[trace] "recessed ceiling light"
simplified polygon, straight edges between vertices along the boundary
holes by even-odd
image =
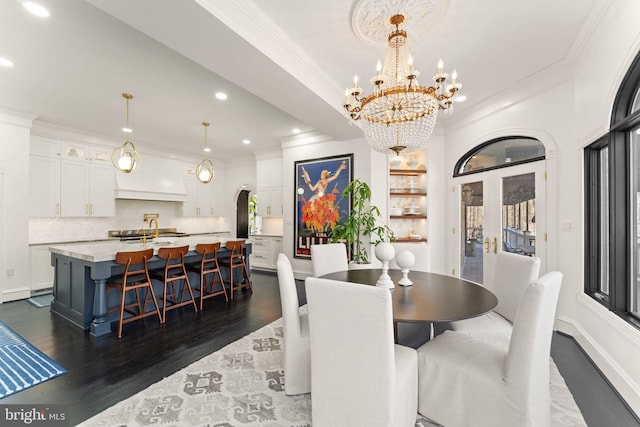
[[[29,12],[34,15],[42,18],[46,18],[50,16],[49,12],[46,8],[39,4],[31,1],[26,1],[22,3],[24,8]]]
[[[467,100],[467,99],[466,95],[458,95],[456,99],[456,102],[463,102]]]
[[[215,95],[216,98],[220,100],[226,100],[228,98],[226,94],[222,92],[217,92]]]
[[[292,132],[295,134],[299,134],[301,132],[300,129],[296,128],[292,129]]]
[[[14,65],[14,63],[8,59],[1,57],[0,58],[0,66],[7,67],[7,68],[15,66]]]
[[[242,142],[247,145],[251,143],[251,141],[247,139],[244,139]]]

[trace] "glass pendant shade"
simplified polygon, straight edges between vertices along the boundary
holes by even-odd
[[[197,179],[201,182],[205,184],[210,183],[213,179],[215,175],[214,166],[211,160],[205,158],[197,165],[195,173]],[[207,128],[210,124],[207,122],[201,122],[204,127],[204,151],[209,152],[211,151],[207,144]]]
[[[133,143],[127,140],[122,146],[113,150],[112,155],[112,164],[119,170],[125,173],[130,173],[139,168],[142,162],[141,156],[137,152]]]
[[[197,165],[195,173],[198,180],[205,184],[210,183],[213,179],[215,175],[214,166],[212,162],[208,159],[204,159]]]

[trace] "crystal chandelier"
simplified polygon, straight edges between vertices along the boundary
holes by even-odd
[[[130,173],[140,167],[142,161],[141,157],[136,150],[134,145],[127,136],[125,143],[121,146],[114,149],[111,157],[113,166],[117,169],[125,173]],[[122,130],[127,134],[133,132],[129,126],[129,100],[133,99],[133,95],[126,93],[121,94],[126,101],[126,122],[125,126]]]
[[[197,165],[196,169],[195,174],[198,180],[203,183],[206,184],[210,183],[213,179],[215,175],[214,166],[211,160],[205,158]],[[207,144],[207,128],[210,124],[207,122],[201,122],[204,127],[204,152],[210,152],[211,150]]]
[[[388,37],[388,44],[383,67],[379,60],[377,66],[377,74],[371,79],[374,89],[371,95],[361,98],[362,89],[358,87],[358,77],[354,76],[354,87],[346,89],[344,108],[353,121],[361,120],[365,136],[372,149],[385,153],[392,151],[398,154],[403,150],[407,153],[418,150],[424,147],[435,126],[438,110],[450,110],[461,87],[456,81],[457,74],[455,69],[451,76],[451,83],[447,84],[449,75],[443,72],[443,61],[438,62],[438,73],[433,78],[435,86],[422,86],[418,81],[419,72],[413,68],[413,60],[407,48],[407,32],[398,28],[405,20],[403,15],[398,14],[390,17],[390,22],[396,28]]]

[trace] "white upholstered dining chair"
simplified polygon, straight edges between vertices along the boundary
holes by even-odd
[[[285,394],[290,395],[309,393],[311,389],[311,376],[308,313],[299,311],[299,303],[293,271],[289,260],[285,254],[279,253],[277,260],[277,271],[281,300],[283,324],[284,348],[284,356]]]
[[[484,315],[473,318],[452,322],[447,325],[435,325],[436,333],[442,332],[442,328],[469,333],[477,337],[493,341],[502,345],[507,345],[510,338],[513,324],[520,299],[529,284],[538,278],[540,269],[540,259],[536,257],[530,257],[507,252],[501,252],[497,254],[492,282],[486,286],[498,297],[498,305],[490,312]]]
[[[419,412],[424,416],[447,427],[468,426],[491,426],[548,427],[550,423],[549,357],[555,314],[563,274],[557,272],[551,272],[530,283],[524,291],[518,306],[510,342],[506,348],[462,332],[448,331],[418,348],[419,368]]]
[[[312,418],[314,427],[350,427],[357,426],[380,427],[413,427],[416,421],[417,409],[417,355],[414,349],[394,344],[392,305],[391,293],[387,288],[308,277],[305,282],[309,316],[311,351],[312,395]]]
[[[311,245],[311,257],[313,273],[314,278],[337,271],[343,271],[348,269],[348,261],[345,243],[326,243],[328,244]]]

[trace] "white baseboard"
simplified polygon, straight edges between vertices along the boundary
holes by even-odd
[[[28,298],[31,296],[31,292],[30,287],[19,287],[21,288],[10,289],[12,290],[3,291],[1,295],[0,302],[7,302],[19,300]]]

